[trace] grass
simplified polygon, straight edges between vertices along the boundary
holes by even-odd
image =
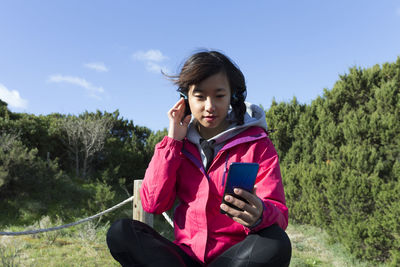
[[[326,232],[321,229],[307,225],[290,224],[286,231],[288,234],[292,243],[292,257],[290,267],[297,267],[320,266],[332,266],[343,267],[347,266],[364,267],[384,267],[389,266],[384,264],[379,265],[375,263],[363,262],[358,260],[353,256],[339,243],[331,243],[331,239]]]
[[[96,225],[92,222],[88,222],[77,226],[59,231],[49,232],[35,235],[19,236],[14,237],[6,236],[0,236],[0,265],[5,267],[24,266],[47,266],[51,267],[60,266],[119,266],[110,255],[105,242],[105,237],[109,224],[101,225]],[[361,267],[378,266],[383,267],[388,265],[379,265],[358,261],[353,257],[339,244],[330,244],[328,235],[322,230],[311,226],[290,224],[287,231],[292,243],[293,250],[292,254],[291,267],[324,266],[350,266]],[[172,237],[172,228],[158,215],[155,220],[155,229],[168,238]],[[27,228],[49,227],[55,224],[59,226],[62,222],[58,221],[53,223],[50,222],[49,218],[43,217],[40,222]],[[12,227],[1,231],[17,231],[26,230],[21,227]]]
[[[19,236],[0,236],[0,265],[5,267],[18,266],[47,266],[51,267],[72,266],[120,266],[111,256],[105,243],[105,237],[109,224],[97,226],[92,222],[88,222],[71,228],[33,235]],[[19,228],[4,229],[10,231],[20,231],[26,229]],[[45,223],[49,220],[45,217],[41,222],[46,221],[41,225],[44,227],[50,227]],[[37,228],[36,226],[29,228]]]

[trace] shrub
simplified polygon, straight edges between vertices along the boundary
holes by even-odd
[[[363,259],[398,264],[400,255],[400,191],[400,57],[397,62],[367,69],[351,68],[348,74],[342,75],[331,90],[325,90],[323,97],[319,97],[309,105],[301,105],[295,99],[290,103],[273,103],[266,116],[269,127],[278,130],[270,136],[276,147],[280,158],[287,200],[292,220],[325,228],[336,240],[341,242],[356,256]]]

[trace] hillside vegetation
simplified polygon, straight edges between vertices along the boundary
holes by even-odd
[[[269,128],[277,130],[270,135],[279,155],[291,220],[299,224],[313,225],[326,230],[334,242],[342,243],[356,258],[373,262],[383,262],[395,266],[400,264],[400,143],[400,57],[396,62],[365,69],[353,67],[347,74],[342,75],[331,90],[325,90],[323,95],[308,104],[300,104],[294,99],[289,103],[273,103],[265,113]],[[166,134],[166,130],[154,132],[147,128],[135,125],[132,121],[121,118],[118,110],[112,113],[102,112],[91,113],[86,112],[78,116],[58,114],[43,116],[10,112],[6,103],[0,100],[0,216],[0,229],[35,224],[47,216],[50,221],[70,222],[105,209],[131,195],[133,180],[142,178],[153,151],[154,145]],[[127,215],[122,211],[117,211],[101,218],[100,225]]]
[[[357,257],[374,261],[389,262],[395,266],[400,264],[400,144],[400,57],[396,63],[379,65],[366,69],[354,67],[337,81],[332,90],[325,90],[323,96],[316,99],[309,105],[300,104],[294,99],[289,103],[273,103],[266,115],[270,128],[277,129],[270,137],[278,150],[285,187],[285,191],[291,219],[299,223],[313,225],[325,229],[335,240],[340,242]]]

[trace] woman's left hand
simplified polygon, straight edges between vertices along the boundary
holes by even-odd
[[[242,211],[238,210],[229,206],[225,204],[221,204],[221,209],[225,211],[229,217],[230,217],[235,221],[241,224],[246,227],[250,227],[254,225],[258,221],[262,214],[263,210],[263,205],[261,199],[256,196],[255,194],[239,188],[235,188],[234,191],[235,194],[247,200],[247,203],[231,195],[226,195],[224,199],[225,201],[230,203],[238,208],[244,210]]]

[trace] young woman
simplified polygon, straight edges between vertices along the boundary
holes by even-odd
[[[277,153],[268,137],[264,111],[257,106],[244,102],[246,95],[245,79],[241,71],[228,57],[217,51],[204,51],[192,55],[184,64],[179,75],[172,77],[183,97],[168,111],[169,125],[168,135],[156,145],[154,154],[146,172],[141,191],[141,199],[144,210],[151,213],[161,213],[172,208],[175,200],[180,200],[174,212],[174,227],[175,241],[171,242],[158,234],[150,227],[140,222],[126,219],[115,222],[111,227],[107,235],[107,242],[112,256],[124,266],[288,266],[291,258],[291,245],[288,237],[284,231],[288,223],[288,210],[286,206]],[[234,193],[247,201],[232,196],[226,196],[224,200],[232,205],[221,204],[228,170],[231,162],[254,162],[260,164],[254,190],[250,192],[237,188]],[[184,116],[189,106],[191,114]],[[221,210],[227,213],[222,215]]]

